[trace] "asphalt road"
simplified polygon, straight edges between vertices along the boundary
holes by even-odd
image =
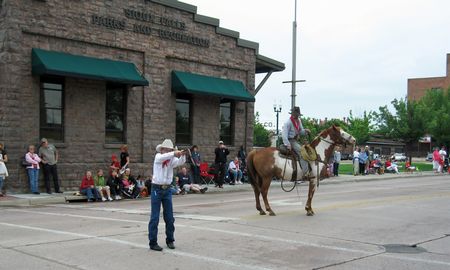
[[[322,185],[316,195],[313,204],[316,215],[308,218],[303,210],[307,188],[301,185],[298,192],[284,193],[276,182],[271,185],[270,200],[277,216],[259,216],[255,208],[252,191],[179,196],[174,198],[176,217],[176,250],[165,249],[161,252],[149,251],[147,237],[149,204],[148,200],[88,204],[84,203],[22,208],[0,208],[0,269],[242,269],[450,269],[450,176],[439,176],[390,180]],[[164,247],[164,222],[160,226],[159,243]]]

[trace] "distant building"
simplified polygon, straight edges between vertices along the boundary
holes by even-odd
[[[433,90],[438,91],[447,90],[450,86],[450,54],[447,54],[447,69],[446,76],[444,77],[417,78],[408,79],[408,83],[407,98],[409,101],[416,100],[420,100],[425,94],[427,90]]]
[[[384,138],[384,136],[375,134],[373,134],[366,143],[370,148],[370,150],[377,154],[384,156],[389,156],[395,153],[405,153],[405,144],[403,141],[388,139]]]

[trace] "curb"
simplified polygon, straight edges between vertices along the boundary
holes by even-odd
[[[379,181],[407,178],[430,177],[446,176],[448,174],[422,173],[408,174],[394,174],[387,176],[358,176],[346,175],[341,178],[329,178],[321,181],[319,185],[331,185],[347,183],[351,183]],[[45,197],[41,198],[37,197],[33,198],[22,198],[0,201],[0,207],[23,207],[52,204],[65,204],[70,201],[74,201],[75,196],[71,195],[73,191],[64,196]],[[236,192],[251,191],[252,189],[251,185],[247,183],[236,186],[225,185],[223,189],[207,186],[208,190],[206,194],[211,193],[223,193]],[[276,180],[271,184],[278,184],[282,181]],[[308,184],[304,182],[300,184],[305,186]],[[140,198],[144,200],[148,198]],[[78,199],[82,200],[83,198]]]

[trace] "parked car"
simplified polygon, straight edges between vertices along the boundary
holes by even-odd
[[[407,158],[404,153],[396,153],[391,157],[393,161],[397,161],[398,163],[398,161],[402,162],[406,161]]]
[[[432,153],[428,153],[426,157],[426,161],[432,162],[433,158],[433,154]]]

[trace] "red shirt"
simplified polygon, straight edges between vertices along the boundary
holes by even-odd
[[[85,176],[84,176],[81,183],[80,190],[87,189],[85,188],[90,188],[90,186],[94,186],[94,179],[92,177],[88,178]]]
[[[386,161],[385,165],[386,167],[390,167],[392,165],[391,162],[392,161]]]

